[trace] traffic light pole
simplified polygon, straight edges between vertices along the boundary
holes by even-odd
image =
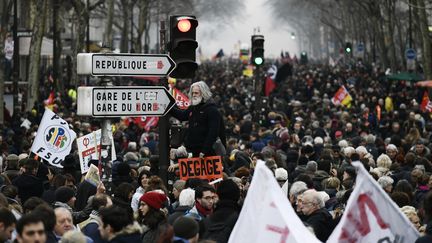
[[[112,193],[112,160],[111,156],[112,144],[111,140],[112,138],[112,124],[110,118],[103,118],[101,126],[101,150],[99,164],[99,169],[102,169],[102,175],[101,179],[108,193]],[[100,81],[100,86],[112,86],[112,79],[107,76],[103,76]],[[100,53],[106,53],[110,52],[108,48],[103,48]]]
[[[158,143],[159,149],[159,175],[162,180],[167,187],[168,183],[168,175],[169,151],[169,114],[160,117],[159,122],[159,145]],[[160,21],[160,41],[159,45],[161,54],[166,54],[166,36],[165,21]],[[163,86],[167,88],[168,86],[167,78],[165,77],[160,80]]]

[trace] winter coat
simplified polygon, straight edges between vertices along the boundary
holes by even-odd
[[[229,200],[220,200],[217,204],[213,214],[212,214],[204,220],[204,226],[202,239],[214,240],[218,243],[223,243],[228,242],[229,237],[239,216],[240,209],[237,202]]]
[[[141,186],[137,188],[135,193],[133,195],[131,202],[131,207],[135,213],[136,212],[137,212],[139,208],[139,204],[141,196],[145,193],[145,190]]]
[[[171,215],[168,216],[168,223],[171,225],[173,225],[176,219],[180,217],[185,215],[191,208],[192,207],[186,206],[178,206]]]
[[[142,237],[142,243],[153,243],[158,242],[160,235],[167,231],[167,228],[171,227],[166,221],[162,221],[157,227],[153,229],[147,228],[149,227],[144,226],[145,229],[143,234]]]
[[[21,200],[21,203],[24,204],[29,198],[34,196],[37,197],[41,197],[44,191],[43,184],[42,180],[35,176],[30,174],[23,174],[14,179],[15,180],[11,183],[18,188],[18,195]]]
[[[142,230],[138,223],[134,223],[125,227],[125,228],[115,233],[113,238],[108,242],[110,243],[136,243],[141,242],[141,234]]]
[[[97,211],[92,211],[88,219],[80,223],[78,226],[83,234],[87,236],[92,239],[95,243],[104,243],[108,242],[102,239],[98,228],[101,221]]]
[[[432,242],[432,221],[429,221],[426,228],[425,235],[421,237],[420,237],[414,242],[417,243],[428,243]]]
[[[175,107],[170,111],[173,116],[181,121],[189,121],[189,125],[184,142],[186,148],[196,156],[201,152],[207,155],[216,155],[213,147],[218,137],[221,139],[222,144],[226,147],[226,140],[223,119],[214,101],[210,100],[194,106],[190,106],[185,111]]]
[[[306,217],[305,223],[309,224],[314,230],[314,232],[316,236],[319,240],[323,242],[327,241],[328,238],[332,232],[335,226],[334,223],[333,219],[329,212],[324,208],[317,210],[311,214]]]

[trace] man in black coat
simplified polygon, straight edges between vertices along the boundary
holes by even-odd
[[[301,209],[302,213],[306,216],[304,222],[311,226],[313,228],[315,235],[320,241],[325,242],[333,231],[335,225],[333,219],[331,215],[325,208],[325,202],[321,199],[321,195],[317,191],[313,190],[309,190],[305,192],[304,191],[302,200]]]
[[[217,189],[217,193],[219,200],[216,205],[214,212],[208,217],[204,221],[204,233],[201,239],[206,239],[213,240],[219,243],[223,243],[228,242],[229,237],[239,216],[240,210],[238,203],[240,196],[240,190],[236,183],[232,180],[228,179],[221,182]]]
[[[189,152],[193,153],[193,157],[200,157],[216,155],[217,153],[214,146],[216,142],[220,139],[220,143],[225,146],[226,142],[223,119],[217,107],[212,98],[212,94],[207,84],[203,81],[201,81],[191,84],[189,95],[192,104],[185,110],[181,110],[175,106],[170,112],[170,114],[181,121],[188,121],[189,125],[184,142],[185,146]]]
[[[43,182],[40,178],[36,177],[37,172],[39,164],[39,162],[33,159],[26,159],[23,163],[24,173],[19,176],[12,181],[12,184],[18,188],[18,195],[21,200],[21,203],[24,204],[27,199],[33,196],[41,197],[44,191]]]

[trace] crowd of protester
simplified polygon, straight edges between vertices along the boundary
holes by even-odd
[[[419,109],[423,90],[406,81],[387,80],[383,69],[360,63],[350,66],[298,65],[292,63],[292,74],[282,78],[267,99],[256,97],[253,77],[242,76],[243,65],[234,60],[201,64],[196,79],[205,81],[211,89],[213,98],[224,118],[226,141],[226,152],[223,156],[224,180],[213,185],[199,179],[179,180],[177,159],[188,157],[188,151],[182,146],[171,148],[168,184],[159,177],[158,137],[156,129],[147,130],[132,122],[127,125],[120,119],[115,120],[114,140],[117,158],[112,167],[112,190],[107,191],[103,183],[95,185],[83,179],[80,171],[76,146],[62,163],[63,169],[55,168],[35,159],[30,148],[44,109],[42,100],[30,113],[15,112],[2,126],[0,144],[1,151],[0,202],[0,242],[11,240],[25,242],[226,242],[237,220],[257,163],[263,161],[273,174],[300,218],[319,240],[326,241],[343,214],[348,199],[355,186],[356,171],[350,162],[360,161],[421,234],[427,237],[432,234],[432,194],[429,190],[432,186],[432,121],[429,114]],[[65,93],[57,93],[53,110],[73,127],[78,137],[100,128],[100,120],[78,117],[75,113],[76,99]],[[333,106],[331,99],[341,85],[345,85],[353,99],[349,106]],[[191,81],[177,80],[176,87],[187,93]],[[32,123],[30,127],[20,126],[26,118]],[[280,67],[288,64],[283,60],[278,63]],[[263,68],[261,80],[267,74]]]

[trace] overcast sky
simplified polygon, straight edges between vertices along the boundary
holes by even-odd
[[[209,33],[205,30],[211,29],[214,24],[200,21],[197,31],[197,40],[201,48],[204,55],[208,57],[215,55],[221,47],[224,51],[225,55],[228,55],[233,52],[235,45],[240,42],[243,43],[247,43],[250,47],[250,38],[255,28],[260,27],[261,34],[264,35],[265,41],[265,57],[275,57],[280,55],[281,50],[287,51],[291,54],[298,54],[298,45],[297,40],[291,40],[291,31],[294,31],[288,25],[287,23],[284,23],[284,28],[275,25],[275,22],[272,18],[269,6],[264,5],[266,0],[245,0],[246,9],[244,9],[244,13],[240,13],[241,18],[236,18],[233,22],[231,26],[228,25],[221,29],[221,33],[215,32]]]

